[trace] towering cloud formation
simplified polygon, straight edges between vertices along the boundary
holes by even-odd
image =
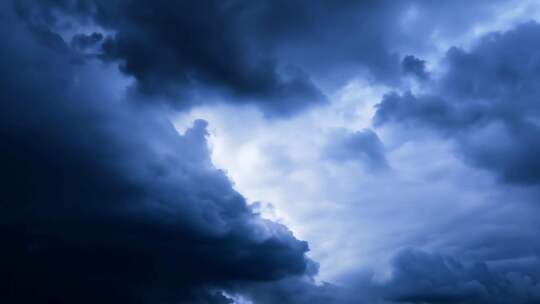
[[[73,54],[58,35],[36,25],[24,26],[3,4],[0,34],[7,39],[0,51],[0,128],[1,132],[0,155],[2,174],[0,225],[2,279],[0,301],[4,303],[228,303],[220,292],[229,283],[276,280],[288,276],[310,274],[313,265],[305,256],[307,244],[296,239],[286,227],[260,218],[247,206],[244,198],[234,190],[226,176],[211,164],[205,139],[207,122],[198,121],[182,135],[178,135],[163,113],[135,108],[121,100],[114,100],[104,92],[89,66],[81,66],[70,60]]]

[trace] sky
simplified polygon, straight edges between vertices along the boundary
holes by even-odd
[[[0,105],[0,270],[0,303],[283,304],[521,304],[540,303],[540,51],[540,2],[533,0],[450,0],[345,1],[258,0],[144,1],[134,0],[0,0]]]

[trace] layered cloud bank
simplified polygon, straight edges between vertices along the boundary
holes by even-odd
[[[2,303],[338,303],[540,303],[539,181],[540,119],[538,81],[540,77],[540,26],[535,20],[540,9],[534,2],[488,1],[222,1],[16,1],[0,3],[0,33],[5,39],[0,51],[0,157],[1,167],[0,258]]]

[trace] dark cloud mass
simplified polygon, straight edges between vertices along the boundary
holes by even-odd
[[[379,105],[374,120],[375,124],[397,123],[409,126],[432,129],[452,138],[456,139],[460,153],[470,164],[493,171],[504,180],[514,183],[537,184],[540,180],[540,164],[537,156],[540,150],[540,108],[537,103],[540,96],[538,84],[540,77],[540,58],[537,51],[540,43],[540,25],[531,21],[505,33],[492,33],[485,36],[468,52],[454,47],[448,51],[444,62],[446,71],[440,79],[428,84],[430,93],[417,95],[410,93],[399,94],[393,93],[386,95]]]
[[[55,27],[56,22],[48,16],[59,14],[69,14],[115,32],[107,37],[102,46],[102,59],[121,62],[120,69],[137,80],[137,92],[144,97],[158,97],[172,103],[175,107],[184,108],[192,105],[189,100],[202,101],[194,96],[206,89],[215,89],[240,103],[257,103],[269,115],[290,115],[310,105],[323,102],[325,97],[312,81],[309,76],[298,67],[287,63],[279,63],[273,55],[259,45],[259,33],[255,33],[256,24],[250,24],[259,18],[268,19],[266,15],[278,12],[266,12],[265,4],[245,3],[230,1],[188,1],[176,2],[160,1],[81,1],[74,3],[67,1],[46,1],[38,5],[21,2],[20,10],[40,21]],[[77,36],[74,42],[79,45],[90,40]]]
[[[426,62],[412,55],[408,55],[403,58],[401,65],[402,69],[402,72],[406,75],[412,75],[416,77],[421,80],[426,80],[429,76],[428,72],[426,70]]]
[[[379,287],[387,299],[403,303],[460,303],[464,304],[497,303],[537,303],[540,299],[540,284],[535,276],[531,276],[527,271],[498,269],[483,262],[477,262],[467,265],[454,258],[443,255],[408,249],[394,257],[392,279],[384,285]]]
[[[494,16],[506,1],[326,1],[268,0],[252,1],[19,0],[0,2],[0,172],[0,303],[296,304],[412,304],[540,304],[540,243],[537,239],[538,189],[540,178],[540,24],[527,22],[507,31],[485,34],[467,49],[452,47],[444,55],[441,65],[428,65],[424,55],[438,48],[437,39],[449,41],[473,30],[478,22]],[[273,197],[300,198],[285,217],[295,223],[296,208],[310,208],[299,227],[300,232],[323,231],[319,245],[328,261],[336,253],[336,268],[350,267],[339,285],[317,281],[318,264],[307,256],[309,244],[296,238],[286,225],[263,218],[235,188],[225,172],[214,167],[207,139],[214,124],[197,118],[182,134],[170,122],[181,111],[218,102],[256,106],[263,115],[209,106],[220,115],[238,114],[230,128],[249,128],[253,118],[255,139],[236,149],[248,156],[242,166],[260,162],[263,169],[276,158],[272,149],[257,151],[258,145],[290,147],[284,142],[300,135],[322,134],[277,155],[287,160],[288,188]],[[372,127],[395,127],[392,134],[367,129],[338,128],[365,114],[349,104],[289,119],[312,106],[332,102],[327,96],[343,97],[331,88],[347,88],[344,99],[357,79],[391,90],[376,107]],[[431,155],[424,162],[437,161],[426,172],[413,168],[429,153],[440,153],[441,141],[453,143],[458,160]],[[360,268],[379,249],[376,264],[389,266],[387,276],[377,277]],[[410,143],[424,130],[437,143],[430,146],[401,145],[402,136]],[[299,131],[282,137],[288,118]],[[270,184],[280,177],[279,169],[268,173]],[[468,185],[464,172],[480,179]],[[321,214],[337,217],[329,221],[316,219]],[[371,175],[354,169],[357,163],[366,168]],[[369,216],[390,217],[380,224]],[[396,134],[399,144],[384,145]],[[462,161],[468,165],[444,172]],[[485,170],[500,179],[484,178]],[[275,127],[276,132],[268,136],[263,131]],[[365,239],[366,247],[352,249]]]
[[[244,292],[257,303],[268,303],[323,304],[383,303],[436,304],[446,303],[459,304],[499,304],[514,303],[519,304],[538,303],[540,299],[540,282],[537,275],[540,265],[540,260],[506,261],[491,264],[484,261],[472,261],[464,262],[457,258],[447,254],[407,248],[397,253],[391,261],[391,277],[382,281],[376,280],[369,274],[359,275],[351,279],[346,287],[339,287],[326,283],[316,285],[308,281],[284,279],[276,283],[258,283],[249,286]]]
[[[430,48],[427,42],[416,39],[435,32],[452,34],[490,14],[490,7],[499,1],[479,1],[465,6],[463,1],[449,2],[442,7],[434,6],[431,1],[412,0],[406,1],[310,1],[309,6],[303,1],[218,1],[214,0],[194,1],[103,1],[99,0],[63,1],[21,1],[18,8],[32,21],[48,24],[58,29],[66,26],[61,21],[64,15],[85,24],[94,24],[111,32],[102,45],[102,59],[119,61],[121,70],[136,79],[136,92],[153,100],[157,97],[181,108],[209,102],[208,89],[217,90],[235,103],[257,105],[269,116],[289,116],[309,107],[327,101],[320,87],[342,82],[362,72],[367,72],[371,79],[389,84],[399,83],[400,67],[400,52],[413,48]],[[411,62],[406,56],[404,68],[424,77],[419,62]],[[460,27],[446,15],[454,11],[460,20]],[[79,36],[74,40],[77,45],[85,44],[91,40]],[[414,19],[407,17],[410,12],[414,12]]]
[[[296,239],[286,227],[262,219],[251,211],[243,197],[234,190],[224,173],[214,168],[210,161],[205,139],[207,122],[197,121],[181,137],[163,115],[152,110],[136,109],[121,100],[113,100],[102,91],[92,71],[71,61],[68,48],[57,47],[63,39],[44,29],[26,29],[12,15],[3,15],[0,31],[6,42],[0,50],[0,128],[1,132],[0,159],[2,170],[0,237],[3,245],[0,255],[1,280],[0,303],[229,303],[220,292],[230,282],[268,281],[290,276],[307,274],[312,264],[305,256],[307,244]],[[10,6],[2,4],[3,11]]]

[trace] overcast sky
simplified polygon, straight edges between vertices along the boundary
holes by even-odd
[[[539,1],[496,0],[456,1],[401,0],[395,1],[205,0],[201,1],[9,0],[0,2],[0,168],[0,240],[3,245],[0,254],[0,303],[298,304],[398,303],[521,304],[540,302],[540,7]]]

